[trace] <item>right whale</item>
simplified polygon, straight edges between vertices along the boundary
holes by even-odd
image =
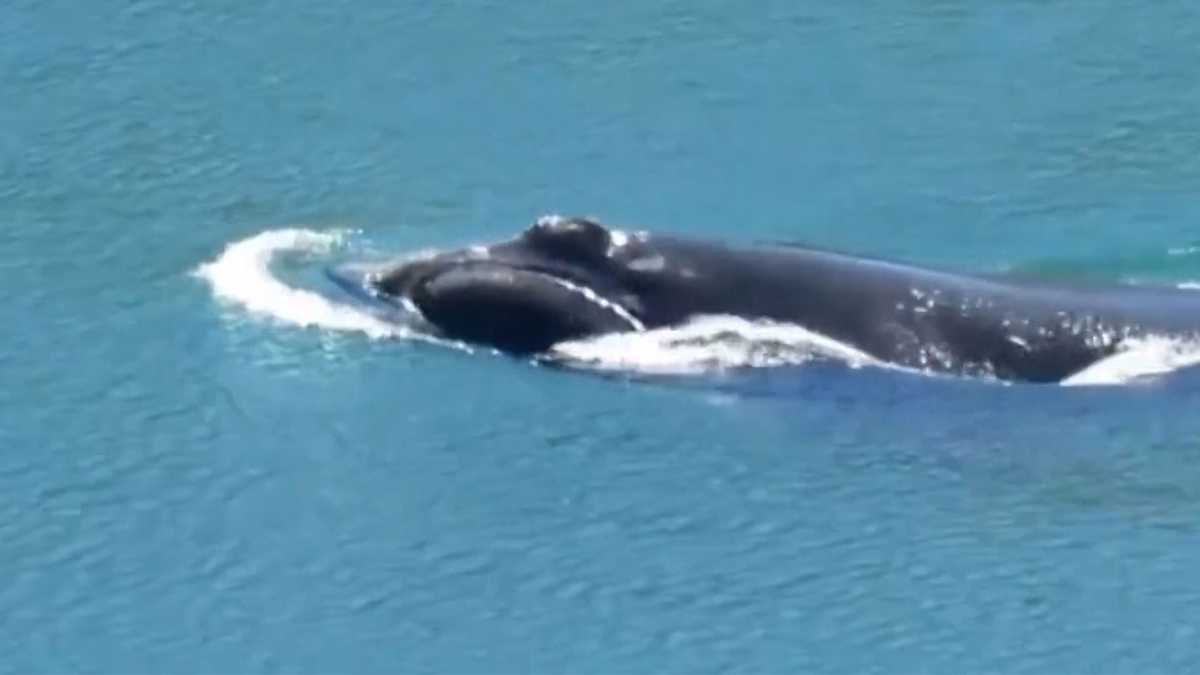
[[[586,218],[544,217],[516,238],[486,247],[469,247],[403,263],[363,279],[348,280],[346,272],[330,271],[340,285],[359,285],[381,300],[411,303],[444,336],[518,355],[540,354],[562,341],[603,334],[678,325],[700,315],[732,315],[749,319],[792,323],[854,347],[882,361],[927,371],[1033,382],[1058,382],[1119,351],[1128,339],[1155,335],[1186,340],[1200,335],[1200,292],[1164,286],[1090,286],[970,275],[792,245],[735,246],[697,239],[614,230]]]

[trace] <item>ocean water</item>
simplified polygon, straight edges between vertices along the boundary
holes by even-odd
[[[812,337],[745,326],[699,326],[625,342],[573,345],[617,372],[567,372],[426,340],[350,303],[320,277],[324,265],[342,258],[423,250],[506,237],[544,213],[590,214],[612,223],[740,241],[783,239],[961,269],[1194,285],[1200,278],[1200,9],[1192,2],[990,3],[959,1],[722,3],[657,0],[617,7],[601,3],[215,2],[8,0],[0,11],[0,320],[0,672],[1165,672],[1194,670],[1200,659],[1200,381],[1187,345],[1147,345],[1068,386],[1013,386],[879,369]],[[783,365],[658,376],[684,365],[756,365],[754,344],[783,341],[792,347]]]

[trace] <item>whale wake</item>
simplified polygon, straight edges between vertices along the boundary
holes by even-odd
[[[298,228],[288,228],[269,231],[229,244],[217,258],[201,265],[194,272],[195,276],[207,281],[217,299],[239,307],[253,315],[270,318],[285,324],[301,327],[313,327],[331,331],[360,333],[372,338],[409,338],[414,336],[412,329],[401,323],[389,322],[362,308],[337,302],[315,291],[290,286],[276,276],[272,266],[284,259],[302,260],[328,257],[345,245],[349,233],[340,231],[324,232]]]

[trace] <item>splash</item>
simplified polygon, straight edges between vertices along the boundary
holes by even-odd
[[[361,333],[373,338],[413,337],[412,329],[404,325],[385,321],[353,306],[337,303],[315,292],[288,286],[272,273],[271,265],[282,257],[317,257],[329,255],[343,245],[346,237],[346,232],[321,232],[304,229],[290,228],[269,231],[229,244],[217,258],[196,268],[194,274],[208,282],[217,298],[244,308],[248,312],[300,327],[314,327],[336,331]]]
[[[1117,353],[1092,365],[1064,380],[1061,384],[1065,386],[1110,386],[1125,385],[1148,380],[1200,364],[1200,342],[1195,339],[1153,336],[1142,338],[1134,338],[1124,341]],[[1168,251],[1173,256],[1190,255],[1200,252],[1200,247],[1192,246]],[[1182,290],[1200,291],[1200,281],[1177,282],[1176,287]]]
[[[659,375],[688,375],[735,368],[798,365],[822,358],[840,360],[854,367],[883,364],[866,354],[832,339],[794,325],[762,321],[752,321],[732,316],[703,316],[678,327],[612,334],[561,343],[552,348],[551,358],[556,361],[603,371],[629,371]]]
[[[1088,367],[1063,381],[1062,386],[1107,386],[1131,384],[1164,375],[1200,364],[1200,343],[1195,340],[1163,337],[1148,337],[1128,339],[1119,352]]]
[[[927,369],[913,369],[883,362],[850,346],[795,325],[755,321],[729,316],[710,316],[699,318],[679,327],[615,334],[561,343],[553,348],[550,359],[575,366],[608,372],[632,372],[653,375],[697,375],[738,368],[763,368],[801,365],[818,359],[839,361],[853,368],[880,367],[920,376],[943,377],[947,375]],[[1060,384],[1073,387],[1131,385],[1200,364],[1200,341],[1154,337],[1128,340],[1119,352],[1067,378]]]

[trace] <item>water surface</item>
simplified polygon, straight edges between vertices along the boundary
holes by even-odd
[[[1182,283],[1199,281],[1200,17],[1194,3],[763,3],[755,6],[658,0],[623,9],[597,4],[314,2],[13,2],[0,7],[0,267],[7,288],[0,347],[0,669],[15,672],[689,672],[712,671],[1138,672],[1182,670],[1199,660],[1200,378],[1188,371],[1116,388],[1010,387],[822,363],[706,383],[650,382],[569,373],[383,334],[306,295],[260,296],[257,311],[222,297],[195,271],[241,241],[297,227],[310,239],[234,270],[320,294],[319,269],[328,258],[356,251],[404,251],[506,237],[542,213],[592,214],[610,222],[734,240],[784,239],[965,269]]]

